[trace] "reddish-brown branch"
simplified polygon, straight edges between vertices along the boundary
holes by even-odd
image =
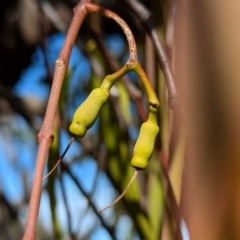
[[[124,32],[126,36],[128,42],[130,54],[129,61],[128,59],[127,65],[131,65],[136,63],[137,61],[137,50],[135,40],[131,30],[130,29],[126,22],[115,13],[111,11],[100,7],[89,3],[85,5],[88,12],[96,12],[108,18],[110,18],[116,21],[120,26]]]
[[[87,12],[85,9],[85,4],[91,0],[83,0],[75,9],[73,18],[67,34],[65,42],[61,51],[59,57],[56,62],[53,83],[48,104],[45,117],[43,123],[42,127],[38,135],[39,142],[39,146],[35,170],[35,172],[31,195],[29,206],[28,215],[27,221],[23,238],[23,240],[35,240],[36,232],[36,226],[39,207],[42,188],[42,180],[45,164],[49,149],[54,137],[53,134],[53,126],[57,108],[60,92],[63,80],[68,68],[68,64],[73,45],[75,41],[79,29],[83,21],[87,14]]]

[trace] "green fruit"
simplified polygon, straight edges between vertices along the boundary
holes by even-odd
[[[78,108],[74,114],[72,122],[69,128],[70,132],[76,136],[79,137],[83,137],[86,133],[89,128],[93,125],[96,120],[98,116],[99,112],[106,102],[108,98],[108,93],[104,90],[100,88],[96,88],[90,93],[88,97]]]
[[[133,151],[133,157],[131,161],[131,165],[135,168],[137,168],[143,170],[147,168],[148,167],[148,163],[153,154],[155,143],[156,138],[159,131],[159,127],[155,124],[151,122],[147,121],[148,122],[143,123],[140,129],[139,137],[138,138]]]

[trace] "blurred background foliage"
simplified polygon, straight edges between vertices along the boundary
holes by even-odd
[[[156,145],[156,150],[147,170],[141,173],[121,202],[100,215],[96,212],[109,204],[123,191],[130,179],[134,170],[130,165],[133,147],[137,137],[140,125],[146,119],[148,107],[146,97],[139,80],[134,74],[127,74],[125,81],[119,81],[112,90],[110,100],[101,111],[101,116],[85,137],[74,142],[61,165],[44,183],[40,209],[37,239],[150,239],[175,239],[177,206],[180,196],[181,174],[184,144],[181,128],[168,107],[165,83],[157,62],[153,46],[136,17],[120,1],[97,0],[91,1],[116,12],[128,23],[134,34],[138,46],[139,60],[145,68],[150,80],[156,91],[161,103],[159,115],[160,133]],[[63,43],[66,32],[72,16],[72,10],[78,1],[73,0],[1,0],[0,5],[0,143],[0,239],[20,239],[23,233],[34,169],[37,146],[37,133],[41,126],[51,86],[55,61]],[[111,63],[115,60],[121,67],[128,58],[128,47],[122,31],[117,24],[96,14],[89,14],[84,22],[73,50],[69,66],[69,71],[65,79],[59,103],[59,109],[56,119],[55,138],[50,151],[45,173],[53,167],[70,139],[68,128],[74,112],[77,107],[87,96],[91,89],[100,85],[102,79],[113,71]],[[164,36],[168,7],[165,1],[140,1],[151,11],[160,39]]]

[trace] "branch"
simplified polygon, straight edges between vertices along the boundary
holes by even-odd
[[[56,62],[53,83],[48,104],[45,117],[43,123],[42,127],[38,135],[39,142],[39,146],[37,158],[36,162],[35,173],[29,206],[28,216],[24,234],[23,240],[35,240],[37,219],[39,208],[41,194],[42,188],[42,180],[45,164],[49,149],[54,137],[53,134],[53,126],[57,108],[60,93],[63,80],[68,68],[68,64],[71,52],[73,46],[80,27],[83,21],[87,14],[84,5],[91,0],[82,0],[75,9],[73,18],[70,26],[62,49],[60,53],[59,57]]]

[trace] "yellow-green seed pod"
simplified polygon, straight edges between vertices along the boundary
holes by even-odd
[[[108,98],[108,93],[104,90],[100,88],[96,88],[90,93],[88,97],[78,108],[74,114],[72,122],[69,128],[70,132],[78,137],[83,137],[86,133],[89,128],[93,125],[96,120],[98,116],[99,112],[106,102]]]
[[[140,129],[139,137],[138,138],[133,151],[133,157],[131,161],[131,165],[135,168],[137,168],[143,170],[147,168],[148,167],[148,163],[150,159],[152,156],[154,149],[156,137],[159,131],[159,127],[155,124],[149,121],[143,123]]]

